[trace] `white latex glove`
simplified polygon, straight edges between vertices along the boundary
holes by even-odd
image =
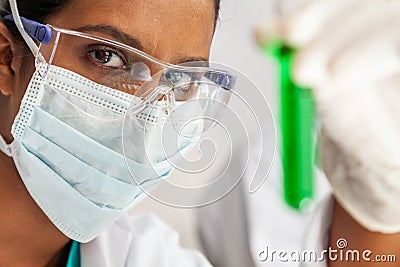
[[[314,90],[319,116],[323,125],[322,148],[322,162],[323,168],[332,185],[336,199],[360,224],[371,231],[390,233],[400,232],[400,29],[400,0],[312,0],[292,15],[284,24],[284,35],[288,43],[300,49],[295,64],[295,78],[298,83]]]

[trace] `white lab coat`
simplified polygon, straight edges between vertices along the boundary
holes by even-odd
[[[317,184],[316,205],[313,211],[308,214],[302,214],[288,207],[284,202],[280,166],[279,162],[275,162],[272,172],[263,186],[254,194],[249,194],[247,190],[250,178],[245,176],[242,181],[228,196],[209,206],[200,209],[198,216],[198,225],[205,254],[215,267],[259,267],[268,266],[281,267],[299,267],[299,262],[260,261],[259,254],[267,246],[276,251],[302,251],[306,249],[313,249],[318,253],[327,247],[327,240],[331,219],[331,189],[326,179],[322,173],[318,174]],[[301,264],[302,266],[325,267],[326,263]],[[233,164],[238,165],[237,159],[233,158]]]
[[[334,199],[332,195],[328,195],[321,202],[314,212],[311,222],[308,227],[307,234],[304,240],[302,248],[304,250],[315,251],[319,255],[321,255],[321,251],[328,249],[329,243],[329,234],[332,221]],[[300,267],[327,267],[328,265],[326,261],[324,262],[316,262],[304,263],[300,264]]]
[[[84,267],[183,267],[211,267],[210,263],[199,252],[185,249],[180,246],[178,234],[170,229],[166,224],[153,215],[126,215],[120,219],[91,242],[85,244],[81,244],[81,266]]]

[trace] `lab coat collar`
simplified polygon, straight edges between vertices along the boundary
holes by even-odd
[[[81,267],[114,267],[125,266],[126,260],[127,260],[132,240],[132,234],[124,217],[119,220],[107,229],[96,238],[88,243],[81,244],[80,250],[81,252]]]

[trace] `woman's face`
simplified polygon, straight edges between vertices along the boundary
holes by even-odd
[[[135,0],[129,1],[107,0],[71,0],[71,3],[49,18],[46,23],[65,29],[78,29],[90,34],[132,45],[146,53],[162,61],[177,64],[195,60],[208,60],[214,30],[215,16],[215,0]],[[15,74],[14,87],[8,111],[9,117],[3,124],[9,129],[18,110],[20,102],[34,70],[33,60],[27,61],[21,60],[20,56],[16,55],[15,65],[23,66]],[[73,55],[66,50],[58,49],[58,57],[74,65]],[[9,142],[11,138],[8,131],[3,132],[3,127],[2,134]]]

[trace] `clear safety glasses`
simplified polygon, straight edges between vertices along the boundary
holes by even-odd
[[[211,67],[208,62],[190,62],[179,65],[175,65],[163,62],[137,49],[120,42],[88,34],[78,31],[64,29],[49,25],[42,24],[20,17],[25,29],[29,35],[40,43],[38,53],[36,57],[36,65],[45,64],[47,66],[41,75],[45,79],[50,66],[58,66],[72,71],[98,84],[136,96],[141,100],[131,105],[129,112],[137,114],[157,102],[163,102],[166,108],[165,113],[171,114],[179,102],[190,101],[195,102],[200,108],[196,115],[208,117],[216,119],[216,114],[220,112],[219,108],[227,104],[230,98],[230,92],[235,84],[235,76],[223,70]],[[211,102],[217,103],[218,108],[212,106]],[[6,16],[5,19],[12,20],[12,16]],[[106,32],[110,29],[104,28],[102,31]],[[207,129],[207,125],[202,125]]]

